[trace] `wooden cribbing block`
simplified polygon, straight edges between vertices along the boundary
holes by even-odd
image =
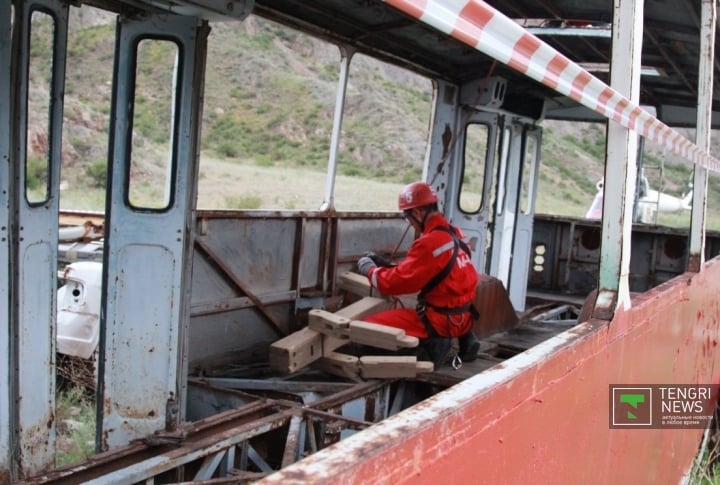
[[[314,309],[309,312],[308,327],[328,337],[334,337],[341,340],[342,345],[342,339],[348,339],[353,342],[389,350],[395,350],[406,347],[414,347],[418,345],[418,339],[414,337],[408,337],[403,330],[379,324],[354,320],[352,321],[342,316],[319,309]],[[328,345],[323,345],[323,355],[337,348],[332,348]]]
[[[374,323],[354,320],[350,322],[349,331],[349,337],[352,342],[388,350],[397,350],[401,348],[412,347],[416,347],[419,343],[419,339],[415,337],[407,336],[404,330]]]
[[[424,361],[417,361],[415,356],[363,356],[359,358],[360,374],[363,378],[414,378],[418,373],[429,372],[433,371],[433,366],[432,362]]]
[[[339,275],[337,283],[339,288],[362,297],[367,297],[371,295],[372,288],[366,276],[351,272],[345,272]]]
[[[351,332],[350,327],[352,319],[360,318],[376,312],[390,308],[390,303],[381,298],[371,297],[366,297],[333,313],[318,309],[310,310],[308,317],[308,326],[271,344],[269,351],[269,362],[272,369],[285,373],[292,373],[333,352],[349,342]],[[416,346],[418,340],[411,337],[393,337],[380,347],[393,350],[401,347]],[[383,329],[392,329],[388,327],[362,322]],[[376,336],[371,342],[382,341],[383,337]],[[365,336],[365,343],[371,337]]]
[[[313,329],[326,335],[338,337],[347,339],[349,333],[350,319],[344,317],[338,314],[319,309],[313,309],[309,311],[308,318],[308,327]]]
[[[357,356],[352,356],[336,352],[330,352],[329,354],[316,361],[312,365],[312,367],[331,374],[343,377],[357,377],[360,373],[359,360]]]
[[[363,320],[364,317],[385,310],[390,309],[391,303],[382,298],[368,296],[361,299],[336,311],[335,315],[345,317],[351,320]]]
[[[269,350],[269,363],[271,368],[283,373],[293,372],[305,366],[322,357],[323,353],[323,335],[308,327],[306,327],[271,344]]]

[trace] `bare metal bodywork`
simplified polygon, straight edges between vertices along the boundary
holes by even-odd
[[[661,2],[618,2],[613,10],[605,1],[436,2],[343,0],[284,1],[90,0],[86,4],[111,12],[116,20],[98,339],[96,455],[84,462],[55,470],[55,358],[57,350],[57,267],[68,252],[58,251],[61,150],[69,11],[79,3],[60,0],[0,1],[0,266],[8,268],[0,288],[0,406],[0,483],[212,483],[261,481],[267,483],[434,483],[444,480],[508,483],[681,480],[698,452],[702,429],[615,430],[608,427],[608,387],[615,383],[717,383],[720,370],[716,349],[720,327],[720,245],[717,234],[706,232],[707,172],[720,170],[706,143],[714,118],[714,2],[703,1],[699,12],[680,0],[670,10]],[[281,376],[268,367],[268,345],[306,326],[309,309],[339,310],[353,298],[337,282],[368,248],[403,257],[413,240],[399,212],[337,212],[334,195],[349,69],[355,52],[402,67],[431,80],[433,101],[422,178],[434,186],[447,217],[468,236],[476,267],[501,281],[505,290],[491,297],[514,310],[519,324],[482,337],[479,358],[458,368],[445,366],[412,379],[371,380],[340,378],[311,368]],[[251,13],[337,45],[341,56],[323,203],[318,211],[200,210],[196,208],[205,70],[212,21],[242,21]],[[606,122],[606,183],[601,221],[539,216],[535,212],[541,158],[542,122],[544,118]],[[153,205],[132,197],[138,45],[148,38],[170,44],[172,51],[166,181]],[[694,164],[693,214],[687,231],[631,224],[638,137],[651,139]],[[47,88],[47,187],[39,200],[29,200],[27,188],[28,129],[33,16],[42,14],[53,28]],[[461,206],[470,125],[483,126],[483,204],[469,212]],[[553,27],[555,18],[592,20],[572,43]],[[640,46],[667,73],[666,79],[640,78]],[[591,74],[586,64],[599,59],[615,65],[614,76]],[[683,51],[688,64],[680,67],[665,47],[668,34]],[[696,144],[669,126],[698,126]]]

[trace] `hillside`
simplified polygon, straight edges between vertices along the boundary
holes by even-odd
[[[203,118],[203,130],[198,207],[207,208],[316,209],[321,201],[309,197],[322,193],[335,99],[338,55],[333,48],[253,16],[243,23],[215,23],[210,37]],[[393,209],[398,186],[420,177],[432,91],[427,81],[392,67],[357,58],[353,62],[364,67],[354,70],[348,87],[347,108],[339,154],[338,208]],[[102,210],[112,69],[114,22],[86,7],[72,10],[66,94],[61,205],[65,208]],[[545,121],[537,212],[563,215],[582,216],[594,197],[596,183],[603,176],[604,125]],[[144,142],[136,144],[143,163],[134,177],[160,177],[165,148],[155,140],[163,140],[165,103],[148,92],[139,100],[135,120],[135,135]],[[648,143],[645,157],[646,165],[664,168],[646,170],[652,186],[679,197],[686,190],[691,168]],[[709,209],[720,207],[720,180],[712,176]],[[162,74],[153,65],[145,74],[148,87]],[[42,146],[42,128],[32,127],[34,146]],[[687,216],[660,222],[687,225]],[[173,54],[157,48],[158,59],[171,59]],[[351,200],[354,193],[374,195]]]

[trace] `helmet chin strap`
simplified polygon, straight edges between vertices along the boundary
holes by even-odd
[[[427,208],[423,208],[424,214],[421,220],[417,219],[414,215],[409,216],[419,225],[421,232],[424,232],[425,227],[425,223],[431,211]]]

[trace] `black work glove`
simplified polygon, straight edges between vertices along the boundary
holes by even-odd
[[[378,267],[390,267],[395,266],[389,259],[383,256],[377,254],[373,252],[365,252],[365,256],[370,258]]]

